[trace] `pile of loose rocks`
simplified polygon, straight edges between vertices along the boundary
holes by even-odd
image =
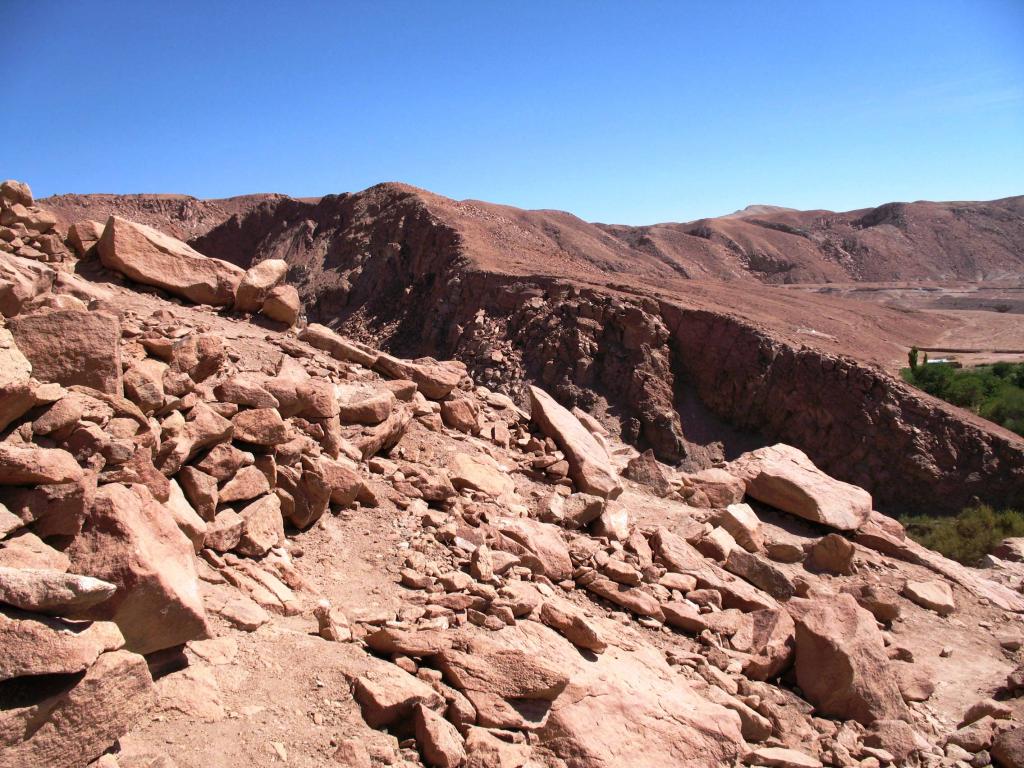
[[[1022,764],[1017,696],[1024,687],[1020,668],[990,697],[964,702],[953,723],[931,707],[939,689],[920,634],[962,627],[967,611],[1003,618],[999,642],[1009,670],[1020,661],[1020,581],[998,583],[912,543],[899,524],[873,511],[869,493],[823,474],[799,449],[770,445],[714,468],[686,475],[620,445],[588,414],[568,410],[540,388],[530,387],[528,412],[505,396],[473,384],[461,363],[400,359],[317,324],[302,326],[299,298],[284,282],[288,265],[266,261],[246,271],[197,253],[164,234],[113,217],[104,227],[76,226],[82,256],[191,306],[26,268],[24,256],[0,258],[0,504],[0,766],[136,766],[116,746],[171,685],[192,687],[201,677],[174,677],[217,626],[248,634],[285,617],[305,621],[325,654],[340,653],[352,696],[373,739],[341,739],[331,758],[342,765],[510,766],[704,765],[837,766]],[[323,598],[297,565],[304,538],[323,525],[371,509],[387,509],[409,533],[400,557],[401,606],[386,610],[343,610]],[[266,331],[236,318],[257,310],[280,324]]]
[[[53,214],[35,205],[31,190],[27,184],[12,180],[0,182],[0,251],[13,254],[26,259],[57,264],[72,256],[63,239],[55,229],[57,219]]]

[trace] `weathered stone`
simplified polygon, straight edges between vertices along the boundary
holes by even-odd
[[[463,764],[466,759],[466,751],[462,739],[457,729],[440,715],[421,703],[415,706],[413,719],[416,740],[424,759],[425,764],[434,768],[457,768]]]
[[[236,548],[240,542],[244,526],[244,522],[239,514],[231,509],[226,509],[217,513],[213,520],[207,523],[207,528],[204,542],[205,546],[217,552],[227,552]]]
[[[825,536],[814,543],[808,551],[807,564],[811,569],[839,575],[849,575],[853,573],[853,561],[855,550],[853,544],[839,534],[833,533]]]
[[[530,386],[531,414],[546,435],[559,445],[570,465],[570,475],[580,491],[608,498],[615,498],[623,491],[604,448],[574,415],[539,388]]]
[[[111,394],[120,395],[122,391],[122,377],[120,351],[120,322],[116,316],[103,312],[70,310],[46,310],[18,316],[9,320],[8,325],[20,349],[32,364],[34,376],[38,379],[67,385],[80,384]]]
[[[101,655],[80,680],[69,690],[41,702],[25,715],[28,738],[20,743],[2,750],[3,764],[23,768],[75,768],[92,762],[132,728],[152,707],[155,699],[152,679],[145,660],[142,656],[124,651],[115,651]]]
[[[182,242],[149,227],[112,215],[108,220],[98,245],[101,261],[105,267],[120,272],[136,282],[157,287],[198,304],[225,306],[233,303],[236,290],[244,275],[243,270],[226,262],[204,256]]]
[[[236,475],[226,482],[219,492],[219,500],[221,504],[227,504],[254,499],[269,492],[270,486],[266,476],[257,466],[249,466],[240,469]]]
[[[903,590],[903,594],[913,602],[920,606],[936,612],[942,615],[948,615],[956,611],[956,606],[951,588],[947,582],[934,580],[924,582],[920,581],[909,580]]]
[[[572,574],[573,567],[567,547],[557,527],[528,518],[501,519],[497,524],[500,531],[526,549],[532,557],[527,561],[527,565],[556,582],[569,578]]]
[[[295,325],[298,320],[301,309],[301,301],[297,289],[291,285],[279,285],[271,290],[262,305],[261,311],[266,317],[289,326]]]
[[[479,724],[488,727],[509,727],[532,729],[543,724],[551,704],[566,687],[569,678],[567,673],[544,658],[475,638],[470,641],[468,651],[449,649],[442,652],[437,658],[437,663],[447,682],[467,696],[477,710]]]
[[[270,494],[255,501],[244,508],[240,514],[243,523],[241,536],[236,549],[240,554],[251,557],[259,557],[284,540],[284,531],[280,500],[276,495]]]
[[[816,599],[793,599],[786,605],[796,625],[795,665],[797,682],[807,697],[823,714],[870,724],[876,720],[906,719],[908,713],[895,681],[891,665],[885,653],[883,639],[871,614],[859,607],[852,596],[844,594],[833,597]]]
[[[508,473],[501,469],[494,460],[487,456],[458,453],[449,462],[449,478],[456,489],[468,488],[486,493],[496,499],[515,491],[514,483]]]
[[[440,400],[446,397],[454,390],[465,375],[465,366],[461,363],[454,361],[439,362],[431,358],[422,358],[412,361],[399,359],[380,352],[373,364],[373,369],[393,379],[410,380],[416,383],[420,392],[429,399]]]
[[[74,618],[80,611],[102,602],[114,594],[116,586],[107,582],[86,576],[74,575],[51,569],[23,569],[0,567],[0,602],[28,611]]]
[[[657,599],[641,589],[623,585],[602,577],[598,577],[586,583],[586,589],[640,616],[647,616],[661,621],[665,621],[665,616]]]
[[[475,400],[467,397],[456,397],[447,399],[441,402],[441,414],[442,420],[446,426],[467,433],[474,434],[479,431],[479,407]]]
[[[364,720],[372,727],[381,728],[410,719],[417,705],[422,704],[433,710],[442,709],[444,700],[434,689],[414,676],[387,662],[372,659],[369,671],[354,680],[354,696],[361,708]]]
[[[330,329],[322,325],[314,323],[309,325],[299,334],[299,338],[314,347],[326,351],[335,359],[357,363],[367,368],[373,368],[380,354],[375,350],[370,350],[347,340],[343,338]]]
[[[664,497],[672,492],[672,487],[667,476],[658,463],[652,450],[648,450],[629,461],[623,473],[624,476],[640,484],[648,487],[655,495]]]
[[[280,284],[286,277],[288,270],[288,265],[286,261],[279,259],[268,259],[251,266],[245,273],[238,285],[235,297],[234,308],[241,312],[255,312],[260,309],[271,290]]]
[[[762,502],[799,517],[841,530],[856,530],[867,521],[872,509],[871,494],[856,486],[833,479],[818,469],[802,451],[784,444],[778,444],[742,455],[730,465],[732,471],[745,480],[747,494]]]
[[[688,477],[688,481],[693,487],[702,493],[712,508],[723,509],[727,508],[731,505],[742,502],[745,492],[745,484],[742,479],[723,469],[717,468],[708,468]]]
[[[102,486],[97,490],[92,512],[82,531],[67,550],[75,571],[111,582],[118,587],[114,596],[86,611],[87,617],[115,621],[124,633],[128,649],[148,653],[209,635],[199,590],[192,544],[173,522],[164,507],[141,486],[126,487],[117,484]]]
[[[72,455],[65,450],[42,448],[32,445],[15,445],[7,443],[0,443],[0,485],[29,485],[79,482],[83,481],[83,471]]]
[[[68,232],[68,239],[78,256],[83,256],[98,244],[105,227],[102,223],[90,220],[84,220],[70,225]]]
[[[735,547],[730,553],[725,564],[726,570],[744,579],[779,600],[787,600],[795,594],[795,587],[787,575],[765,558]]]
[[[0,656],[0,681],[27,676],[76,673],[86,669],[104,652],[119,649],[124,645],[124,638],[116,625],[109,622],[69,622],[59,619],[4,607],[0,611],[0,646],[5,651]]]
[[[176,478],[189,502],[204,521],[209,521],[213,519],[219,502],[219,493],[216,479],[210,475],[193,466],[186,466],[181,469]]]
[[[601,653],[607,648],[607,644],[593,620],[587,619],[579,610],[567,603],[559,602],[558,604],[549,600],[542,605],[540,615],[541,621],[548,626],[556,630],[577,647]]]
[[[168,500],[165,505],[177,526],[190,540],[195,551],[198,552],[203,548],[206,535],[207,525],[188,501],[182,489],[176,480],[172,479],[169,483],[170,491]]]
[[[726,530],[740,546],[749,552],[757,552],[763,549],[764,543],[760,520],[750,506],[744,503],[731,503],[715,517],[715,522]]]
[[[241,411],[232,419],[235,439],[257,445],[272,446],[286,442],[289,438],[288,426],[275,408],[260,408]]]

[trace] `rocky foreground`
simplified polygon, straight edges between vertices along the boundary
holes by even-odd
[[[306,321],[286,263],[268,259],[246,270],[200,254],[172,237],[122,218],[76,222],[64,233],[21,183],[0,185],[0,761],[6,766],[419,765],[443,767],[746,765],[785,766],[1023,766],[1022,568],[1012,542],[984,571],[965,568],[911,542],[897,522],[875,512],[870,493],[822,473],[798,448],[776,443],[698,473],[682,474],[618,442],[587,412],[566,409],[539,387],[521,404],[474,383],[461,363],[400,359]]]

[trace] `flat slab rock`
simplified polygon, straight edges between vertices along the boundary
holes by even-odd
[[[747,495],[790,514],[840,530],[849,531],[856,530],[867,521],[872,509],[872,499],[868,492],[856,486],[834,479],[818,469],[808,457],[799,449],[783,444],[778,444],[743,454],[729,465],[729,471],[745,479]]]
[[[608,498],[614,498],[621,494],[622,486],[604,448],[578,418],[538,387],[530,386],[531,415],[547,436],[554,440],[565,455],[568,462],[570,475],[580,491]]]

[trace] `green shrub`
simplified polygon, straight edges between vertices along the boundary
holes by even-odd
[[[955,517],[941,517],[922,515],[908,516],[901,519],[910,537],[919,543],[965,565],[975,566],[983,555],[990,553],[1004,538],[1024,536],[1024,514],[1015,510],[993,510],[988,504],[967,508]]]
[[[901,374],[906,381],[934,396],[970,410],[1018,434],[1024,435],[1024,363],[1018,364],[1001,362],[993,365],[962,369],[946,364],[926,364],[901,370]]]

